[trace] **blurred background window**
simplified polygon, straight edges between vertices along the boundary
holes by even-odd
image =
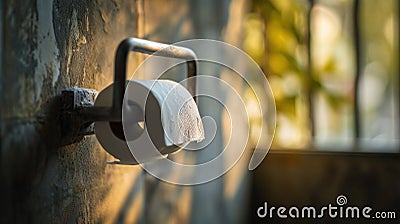
[[[338,0],[334,1],[324,0],[251,0],[250,12],[246,15],[244,49],[260,66],[266,74],[274,94],[277,108],[277,127],[272,149],[305,149],[349,151],[397,152],[399,148],[399,30],[399,1],[391,0],[384,1],[362,0]]]

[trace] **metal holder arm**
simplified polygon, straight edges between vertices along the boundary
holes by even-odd
[[[196,75],[196,56],[194,52],[187,48],[172,45],[164,44],[136,38],[127,38],[120,43],[117,50],[115,58],[114,83],[113,84],[113,98],[112,107],[89,107],[83,108],[80,112],[83,119],[89,122],[98,121],[112,121],[117,122],[122,120],[122,108],[126,84],[127,59],[130,51],[148,54],[152,54],[157,52],[157,56],[185,59],[187,66],[187,79]],[[195,79],[189,79],[186,87],[191,94],[195,97],[196,87]]]

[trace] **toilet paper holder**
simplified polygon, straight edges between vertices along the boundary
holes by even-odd
[[[188,48],[160,43],[137,38],[127,38],[120,43],[117,49],[115,57],[112,103],[112,107],[94,107],[94,102],[97,91],[89,89],[79,88],[71,88],[63,90],[61,96],[61,141],[61,145],[68,145],[80,141],[86,135],[94,134],[94,121],[100,121],[121,122],[122,118],[122,108],[126,85],[127,58],[130,52],[135,52],[147,54],[153,54],[157,52],[157,56],[183,59],[186,60],[187,72],[187,78],[196,76],[196,56],[194,52]],[[192,78],[187,80],[186,87],[196,101],[195,92],[196,94],[196,80]]]

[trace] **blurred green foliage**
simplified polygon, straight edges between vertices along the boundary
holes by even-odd
[[[277,109],[277,128],[273,148],[301,148],[308,147],[314,142],[322,139],[322,144],[329,143],[329,139],[333,139],[333,143],[351,138],[353,126],[352,118],[354,76],[355,77],[353,29],[354,16],[352,12],[353,0],[328,1],[324,0],[315,1],[311,10],[310,0],[252,0],[251,9],[247,16],[244,49],[260,66],[267,76],[275,97]],[[393,93],[399,90],[395,78],[398,73],[396,67],[399,62],[396,53],[396,31],[395,26],[398,16],[396,12],[397,4],[395,0],[380,1],[360,0],[361,41],[362,81],[361,96],[364,133],[366,138],[381,134],[387,138],[395,138],[397,126],[392,124],[391,128],[381,127],[379,117],[387,116],[388,111],[393,110],[393,102],[388,102],[388,98],[394,101],[397,96]],[[311,90],[315,112],[316,132],[316,139],[312,140],[309,115],[310,111],[308,97]],[[392,112],[391,118],[393,124],[399,116]],[[309,25],[308,14],[311,19]]]

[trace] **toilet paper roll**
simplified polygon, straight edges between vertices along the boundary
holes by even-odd
[[[140,157],[140,162],[143,162],[159,158],[161,154],[156,154],[150,149],[154,147],[163,155],[178,151],[187,145],[190,141],[200,141],[204,139],[204,132],[203,127],[197,106],[189,92],[181,84],[168,80],[133,80],[127,82],[127,89],[125,93],[123,111],[123,122],[105,122],[103,121],[95,122],[95,134],[98,140],[105,150],[118,159],[118,163],[129,164],[138,164],[132,152]],[[110,107],[112,104],[112,84],[100,92],[95,102],[95,107]]]

